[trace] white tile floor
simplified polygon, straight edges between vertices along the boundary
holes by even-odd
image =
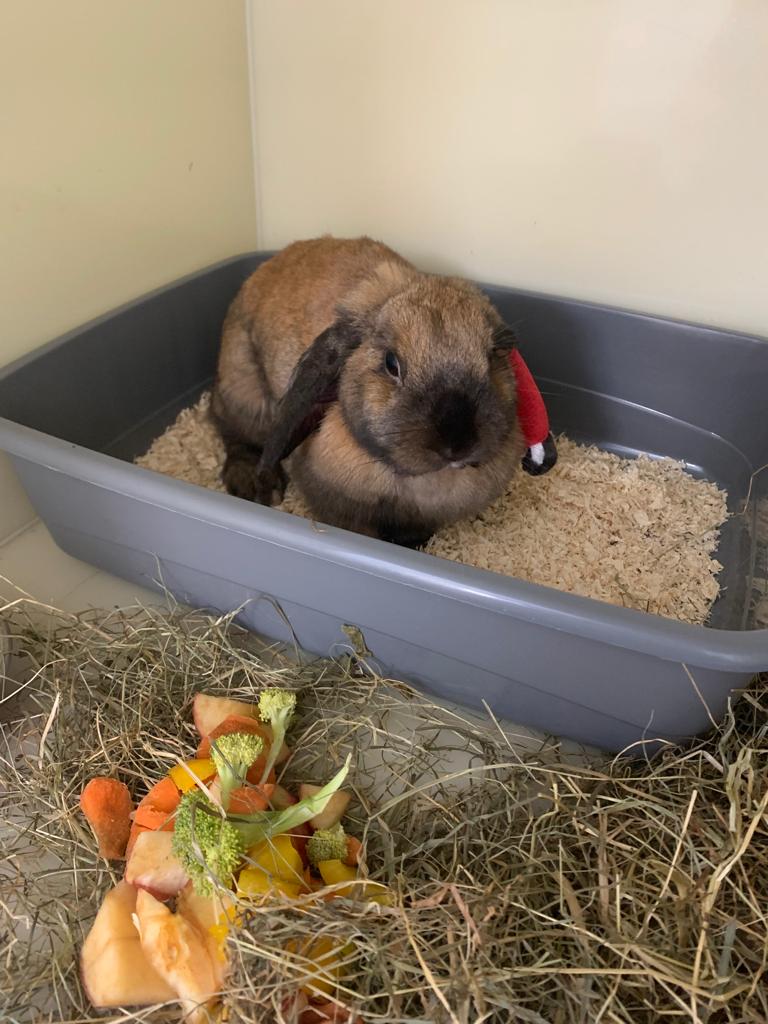
[[[20,589],[36,600],[69,611],[81,610],[89,607],[112,607],[136,602],[158,604],[164,599],[156,593],[131,584],[67,555],[56,546],[47,529],[39,520],[0,545],[0,598],[13,599]]]

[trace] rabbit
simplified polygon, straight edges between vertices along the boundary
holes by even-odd
[[[409,547],[423,547],[438,528],[479,513],[504,492],[525,451],[517,415],[515,378],[508,354],[516,339],[486,296],[466,280],[421,272],[390,248],[369,238],[343,239],[325,237],[293,243],[263,263],[244,283],[225,316],[210,410],[225,445],[224,485],[231,494],[267,505],[279,503],[287,480],[281,463],[286,459],[290,475],[316,520]]]

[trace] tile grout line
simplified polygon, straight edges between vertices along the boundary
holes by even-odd
[[[36,525],[42,521],[37,515],[4,537],[0,538],[0,550],[9,545],[16,540],[22,535],[30,530]]]

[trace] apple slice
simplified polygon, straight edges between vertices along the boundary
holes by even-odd
[[[351,794],[343,790],[338,790],[330,798],[324,810],[310,819],[309,823],[313,829],[330,829],[339,823],[351,799]],[[322,787],[312,784],[302,783],[299,788],[300,799],[302,800],[315,795]]]
[[[176,999],[176,992],[150,966],[145,958],[132,916],[136,906],[137,890],[123,881],[107,893],[82,948],[80,962],[83,986],[94,1007],[101,1008],[128,1006],[147,1006]]]
[[[271,727],[265,723],[262,723],[257,704],[201,693],[196,695],[193,701],[192,714],[195,726],[202,739],[206,738],[227,718],[231,716],[240,716],[254,719],[261,724],[271,739],[272,733]],[[276,760],[276,764],[281,764],[287,759],[290,753],[288,746],[284,742]]]
[[[277,784],[273,788],[270,800],[272,807],[278,810],[284,810],[298,802],[297,798],[281,785]]]
[[[149,892],[158,900],[164,901],[176,895],[185,887],[189,880],[187,873],[172,851],[173,833],[166,831],[145,831],[138,836],[132,848],[125,872],[125,881],[131,885]]]
[[[201,738],[205,738],[225,719],[231,715],[243,716],[259,720],[258,705],[237,700],[200,693],[194,697],[192,712],[194,724]]]
[[[136,911],[142,948],[149,964],[175,991],[185,1011],[185,1024],[201,1024],[210,1020],[208,1006],[220,991],[220,973],[213,964],[207,943],[194,923],[182,914],[171,912],[168,907],[145,890],[137,890]]]

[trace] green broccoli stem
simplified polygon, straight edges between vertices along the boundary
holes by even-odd
[[[274,836],[288,832],[302,825],[323,811],[334,794],[340,787],[348,774],[352,755],[348,755],[343,766],[330,781],[314,794],[280,812],[268,811],[256,812],[249,815],[228,815],[227,820],[236,827],[246,849],[250,848]]]
[[[271,723],[272,733],[272,739],[260,782],[261,785],[265,784],[268,777],[273,768],[284,743],[291,712],[287,712],[285,716],[275,716]]]
[[[219,797],[221,805],[225,812],[229,811],[231,793],[242,784],[239,780],[231,776],[227,777],[223,776],[219,776]]]

